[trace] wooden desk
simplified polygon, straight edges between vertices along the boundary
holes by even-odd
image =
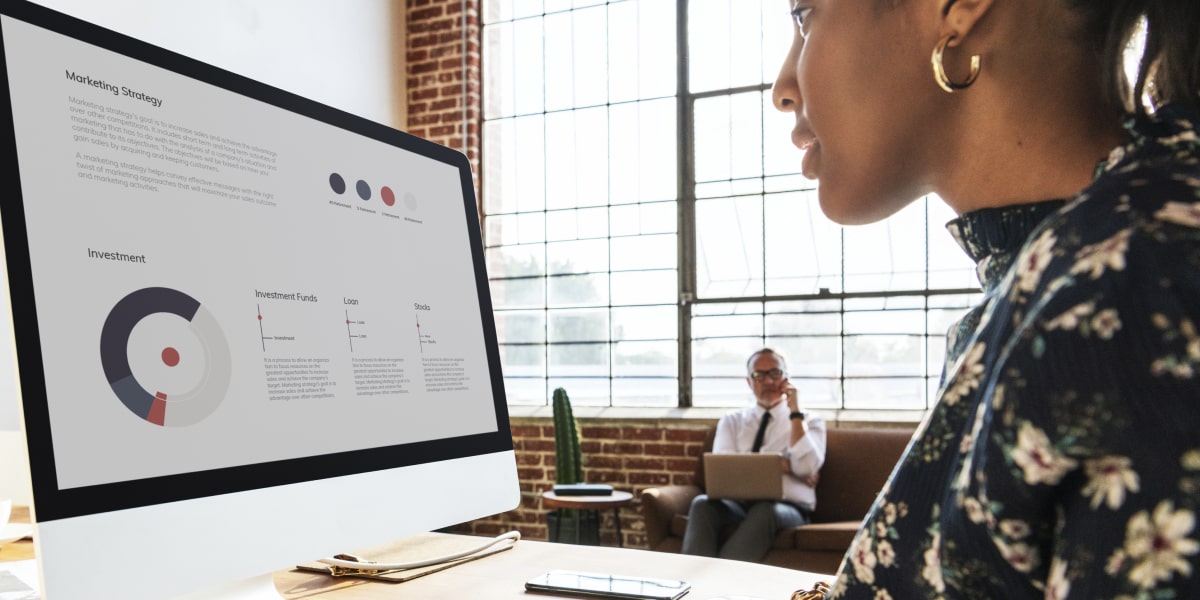
[[[492,600],[539,600],[543,598],[568,598],[564,596],[524,593],[524,582],[552,569],[572,570],[685,580],[694,587],[682,600],[714,600],[721,597],[772,600],[787,600],[797,588],[810,588],[818,580],[829,580],[828,576],[746,562],[631,549],[563,544],[522,540],[514,548],[403,583],[390,583],[351,578],[335,578],[304,571],[282,571],[275,574],[275,585],[284,598],[291,600],[451,600],[481,598]]]
[[[524,593],[524,582],[552,569],[603,572],[624,575],[686,580],[694,586],[684,600],[714,600],[720,597],[742,596],[742,600],[787,600],[797,588],[810,588],[817,580],[829,580],[827,576],[752,563],[631,549],[563,544],[522,540],[514,548],[403,583],[389,583],[356,578],[337,578],[296,570],[280,571],[273,576],[277,590],[288,600],[453,600],[473,598],[531,600],[567,597]],[[26,539],[0,547],[0,561],[34,559],[34,543]],[[29,509],[14,507],[12,522],[29,522]]]
[[[33,541],[28,537],[23,539],[7,543],[0,547],[0,561],[6,561],[29,560],[35,557]],[[13,523],[30,523],[30,512],[28,506],[13,506],[9,520]]]
[[[633,499],[632,493],[625,491],[615,490],[609,495],[559,495],[552,491],[547,491],[542,494],[544,507],[555,509],[575,509],[596,511],[609,508],[613,509],[618,542],[618,546],[623,547],[623,537],[619,509],[632,503]],[[576,542],[578,544],[581,526],[577,516],[575,523]]]

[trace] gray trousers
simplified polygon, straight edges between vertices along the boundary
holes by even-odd
[[[761,561],[772,545],[776,534],[780,529],[798,526],[809,522],[809,515],[794,505],[784,502],[767,501],[739,502],[728,500],[711,500],[703,493],[694,499],[689,510],[688,521],[682,544],[681,553],[756,562]],[[720,543],[720,531],[729,524],[735,524],[736,528],[724,544]]]

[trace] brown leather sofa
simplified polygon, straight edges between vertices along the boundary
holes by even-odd
[[[767,564],[826,574],[835,572],[868,510],[911,438],[913,430],[909,428],[837,428],[831,426],[828,431],[826,459],[817,486],[817,506],[811,523],[779,532],[771,549],[762,561]],[[641,510],[644,518],[648,548],[659,551],[679,552],[691,501],[704,490],[702,457],[697,462],[694,484],[674,485],[645,489],[641,495]],[[702,453],[711,451],[715,429],[709,431]]]

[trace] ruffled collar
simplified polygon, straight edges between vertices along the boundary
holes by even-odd
[[[976,271],[985,293],[989,294],[996,287],[1035,228],[1048,216],[1064,206],[1066,202],[1063,198],[1033,203],[981,209],[966,213],[947,223],[946,227],[959,245],[976,264]]]

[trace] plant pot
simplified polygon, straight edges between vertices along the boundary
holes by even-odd
[[[600,519],[598,512],[594,510],[574,509],[555,509],[547,513],[548,537],[550,542],[565,543],[585,545],[600,545],[600,535],[599,531]]]

